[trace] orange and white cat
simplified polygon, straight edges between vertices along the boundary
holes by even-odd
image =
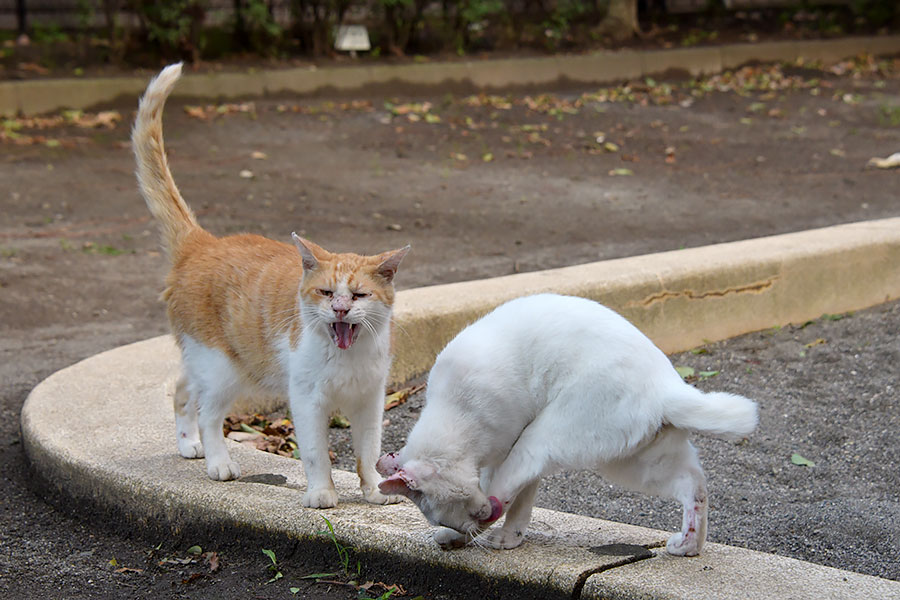
[[[181,63],[166,67],[149,85],[140,103],[132,135],[140,189],[149,209],[160,225],[163,247],[172,264],[163,295],[175,339],[181,350],[183,371],[175,391],[176,434],[179,453],[186,458],[205,457],[208,475],[216,481],[240,478],[240,466],[231,460],[222,431],[223,420],[236,398],[253,393],[288,397],[308,486],[301,503],[306,507],[325,508],[337,505],[328,451],[328,417],[338,409],[349,419],[362,494],[368,502],[385,504],[400,499],[380,493],[375,463],[380,453],[384,389],[390,363],[390,323],[394,297],[393,278],[408,247],[372,256],[330,252],[293,233],[296,247],[247,233],[218,238],[203,229],[178,191],[167,163],[162,134],[162,112],[166,100],[181,75]]]

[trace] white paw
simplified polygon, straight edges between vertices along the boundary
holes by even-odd
[[[366,490],[362,490],[364,499],[369,503],[382,505],[400,503],[404,498],[400,495],[387,495],[383,494],[377,489]]]
[[[335,507],[338,503],[338,496],[336,491],[332,488],[322,488],[307,491],[302,498],[302,506],[310,508],[330,508]]]
[[[188,459],[199,458],[204,458],[204,453],[203,446],[199,440],[192,440],[185,438],[178,438],[178,449],[181,456]]]
[[[510,549],[520,546],[524,540],[524,530],[516,528],[506,529],[505,527],[494,529],[488,531],[479,538],[489,546],[496,549]]]
[[[235,462],[228,460],[217,462],[211,462],[207,460],[207,471],[210,478],[219,481],[225,481],[239,478],[241,474],[240,466]]]
[[[433,535],[434,540],[442,549],[447,550],[465,547],[468,538],[464,535],[450,528],[442,527],[435,531]]]
[[[685,536],[682,532],[678,532],[670,537],[666,546],[666,550],[669,554],[677,556],[697,556],[700,552],[700,545],[698,541],[698,536],[692,532]]]

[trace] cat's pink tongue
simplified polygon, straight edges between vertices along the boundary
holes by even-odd
[[[490,496],[489,500],[492,510],[490,517],[480,523],[486,525],[492,523],[497,520],[502,516],[503,512],[503,504],[494,496]]]
[[[333,325],[337,338],[336,343],[340,349],[348,349],[352,343],[352,327],[350,323],[342,322],[337,322]]]

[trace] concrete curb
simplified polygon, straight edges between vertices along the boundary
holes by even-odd
[[[399,326],[391,380],[402,382],[427,371],[439,351],[464,327],[503,302],[519,296],[551,291],[595,299],[624,315],[668,354],[690,349],[709,341],[715,341],[770,327],[818,318],[825,313],[843,313],[900,298],[900,217],[848,224],[782,235],[599,262],[558,269],[402,291],[399,295],[394,317]]]
[[[341,506],[325,512],[300,508],[299,497],[305,483],[300,463],[228,442],[246,477],[226,484],[207,479],[203,462],[178,458],[171,439],[174,426],[171,395],[179,357],[171,338],[163,336],[102,353],[52,375],[33,390],[23,408],[21,420],[24,449],[39,476],[73,499],[120,512],[139,522],[162,523],[172,528],[250,529],[281,540],[311,540],[322,527],[321,515],[327,515],[342,543],[375,555],[390,555],[392,560],[455,572],[466,572],[491,581],[510,581],[554,595],[582,598],[742,598],[862,599],[900,597],[900,583],[738,548],[710,544],[699,559],[677,559],[658,552],[642,560],[622,543],[659,549],[669,533],[538,509],[526,543],[514,551],[488,552],[475,548],[442,553],[431,540],[431,529],[411,503],[376,508],[361,501],[355,474],[335,472]],[[890,219],[532,274],[400,292],[397,319],[410,335],[397,341],[403,358],[395,375],[424,369],[442,340],[475,315],[506,298],[548,289],[601,297],[630,316],[655,339],[672,340],[670,347],[690,347],[694,336],[715,338],[754,328],[859,308],[900,296],[900,219]]]
[[[303,95],[359,93],[368,89],[420,89],[498,90],[558,85],[594,85],[654,75],[674,70],[696,75],[712,74],[751,62],[791,61],[801,58],[816,61],[831,62],[862,53],[880,55],[900,53],[900,36],[854,37],[831,40],[788,41],[643,51],[637,50],[603,51],[581,55],[556,55],[547,57],[389,65],[381,64],[324,68],[310,67],[274,70],[186,75],[172,96],[228,99],[286,93]],[[64,109],[84,109],[126,97],[130,103],[144,91],[148,77],[87,79],[72,78],[0,82],[0,115],[37,114]]]

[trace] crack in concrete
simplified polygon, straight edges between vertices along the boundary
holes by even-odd
[[[646,307],[656,303],[678,298],[685,298],[689,300],[700,300],[711,297],[723,297],[732,294],[755,293],[761,293],[771,288],[779,278],[777,276],[760,282],[718,290],[697,293],[692,290],[675,291],[675,292],[666,290],[650,296],[642,300],[627,303],[626,306],[631,307],[639,306]]]
[[[654,557],[656,555],[646,546],[627,544],[611,544],[591,548],[590,551],[596,554],[604,555],[623,556],[623,558],[612,563],[606,564],[597,568],[588,570],[580,574],[573,587],[572,596],[573,600],[580,600],[583,589],[588,579],[592,575]]]

